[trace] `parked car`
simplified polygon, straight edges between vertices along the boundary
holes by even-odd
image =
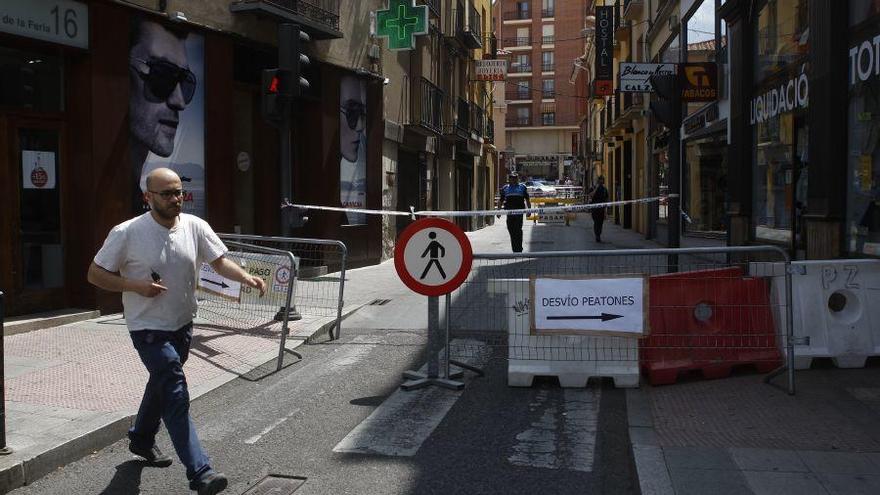
[[[551,197],[557,194],[556,188],[551,185],[545,183],[537,180],[529,180],[524,182],[530,197]]]

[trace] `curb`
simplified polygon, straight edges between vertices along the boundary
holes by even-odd
[[[49,328],[62,326],[84,321],[95,319],[101,316],[100,312],[96,310],[79,310],[58,314],[41,316],[35,315],[22,319],[7,319],[4,324],[3,332],[5,336],[20,334]]]
[[[626,389],[627,417],[631,447],[639,482],[640,490],[642,495],[674,495],[675,492],[665,460],[663,450],[657,441],[648,393],[641,389]]]
[[[30,484],[57,469],[82,458],[91,453],[102,449],[124,438],[135,416],[130,414],[106,424],[54,448],[30,458],[0,469],[0,494],[4,494],[21,487]],[[306,344],[314,343],[316,339],[328,336],[331,329],[335,327],[335,320],[323,324],[317,328],[308,337],[293,338]],[[342,320],[359,310],[364,304],[343,307]],[[232,378],[197,395],[190,402],[198,400],[214,390],[236,379]],[[258,369],[278,359],[274,356],[252,369]],[[236,373],[241,376],[246,373]]]

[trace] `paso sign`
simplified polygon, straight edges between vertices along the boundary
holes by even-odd
[[[554,278],[532,278],[531,283],[531,298],[533,305],[531,328],[533,334],[612,335],[634,337],[644,336],[649,333],[647,320],[648,298],[646,278],[642,276],[626,276],[624,277],[572,279]]]
[[[619,64],[619,90],[622,92],[653,92],[653,87],[650,82],[650,77],[656,75],[676,75],[676,64],[642,63],[635,63],[623,62]]]

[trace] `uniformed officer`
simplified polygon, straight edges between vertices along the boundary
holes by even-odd
[[[527,208],[531,208],[530,200],[527,189],[524,185],[519,183],[518,175],[515,173],[508,174],[508,183],[502,188],[500,196],[501,207],[506,210],[514,210]],[[510,235],[512,250],[514,252],[522,252],[522,234],[523,214],[507,214],[507,228]]]

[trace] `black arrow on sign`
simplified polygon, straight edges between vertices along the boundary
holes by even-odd
[[[601,319],[603,322],[623,317],[623,315],[619,315],[606,313],[602,312],[601,315],[579,316],[549,316],[545,318],[548,320],[597,320]]]
[[[226,282],[216,282],[216,281],[204,278],[201,278],[202,281],[216,285],[217,285],[223,288],[227,288],[231,286],[228,285],[224,283]]]

